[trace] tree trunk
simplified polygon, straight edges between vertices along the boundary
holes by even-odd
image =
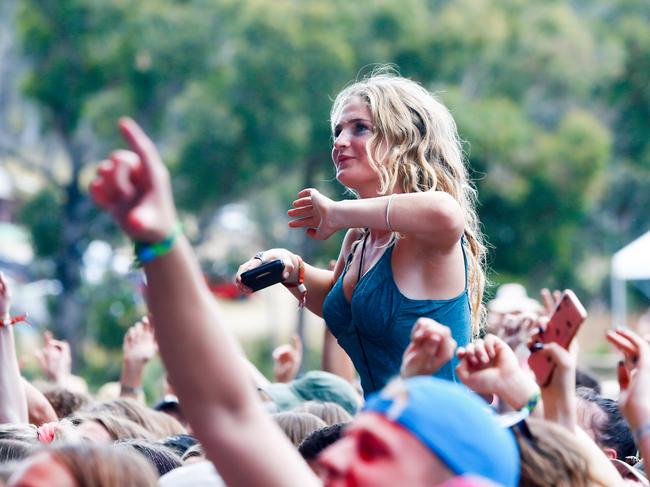
[[[68,184],[63,188],[65,200],[63,204],[62,239],[61,249],[55,259],[56,269],[56,276],[62,286],[62,291],[54,305],[53,316],[53,325],[56,336],[69,341],[73,361],[73,365],[78,363],[85,331],[83,327],[84,305],[80,300],[79,291],[81,287],[81,261],[85,245],[86,238],[83,214],[86,197],[81,193],[79,185],[79,177],[82,166],[83,152],[80,147],[72,142],[69,135],[62,137],[71,165],[71,175]]]

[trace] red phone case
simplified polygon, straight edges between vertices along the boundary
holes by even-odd
[[[543,334],[541,334],[538,341],[545,343],[555,342],[567,349],[576,334],[579,327],[587,317],[587,312],[574,293],[570,290],[565,290],[562,295],[558,304],[551,317]],[[541,354],[532,352],[528,360],[528,364],[535,374],[538,384],[543,387],[549,384],[555,366],[551,360]]]

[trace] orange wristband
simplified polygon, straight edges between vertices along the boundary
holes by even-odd
[[[298,268],[299,272],[298,281],[297,283],[283,283],[284,287],[291,288],[296,287],[300,293],[299,302],[299,307],[304,307],[306,299],[307,289],[304,283],[305,271],[305,267],[304,262],[300,256],[297,256],[299,261]]]

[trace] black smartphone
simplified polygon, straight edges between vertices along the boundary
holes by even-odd
[[[247,271],[241,274],[241,282],[253,291],[257,291],[278,283],[282,281],[282,277],[284,266],[281,260],[277,259],[263,264],[253,269]]]

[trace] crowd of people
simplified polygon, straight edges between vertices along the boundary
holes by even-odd
[[[648,484],[641,459],[650,455],[650,346],[644,337],[626,328],[609,331],[606,338],[622,357],[617,369],[620,392],[616,399],[602,396],[598,380],[577,368],[577,349],[542,339],[562,293],[543,291],[541,302],[528,297],[520,284],[503,285],[488,306],[483,306],[485,248],[475,207],[476,198],[452,115],[438,99],[417,83],[382,70],[348,86],[335,99],[331,113],[335,178],[357,197],[336,202],[313,188],[302,189],[288,212],[290,228],[303,228],[311,238],[326,239],[338,231],[346,230],[338,259],[331,269],[318,269],[287,249],[266,249],[242,264],[234,279],[244,292],[250,292],[240,275],[276,259],[282,262],[281,282],[300,304],[324,319],[323,369],[300,374],[301,341],[276,349],[273,381],[266,378],[249,361],[225,325],[178,220],[169,174],[153,142],[131,118],[118,123],[130,150],[115,150],[101,165],[89,191],[135,244],[136,261],[145,271],[148,314],[125,334],[123,365],[119,388],[89,395],[83,379],[70,374],[69,346],[47,334],[37,355],[49,382],[34,385],[21,376],[11,323],[9,284],[0,276],[0,398],[0,481],[10,486],[277,486],[505,486],[616,486],[632,483]],[[158,352],[166,368],[168,384],[164,396],[152,407],[146,406],[142,392],[143,366]],[[529,357],[542,357],[553,373],[542,382],[529,366]]]

